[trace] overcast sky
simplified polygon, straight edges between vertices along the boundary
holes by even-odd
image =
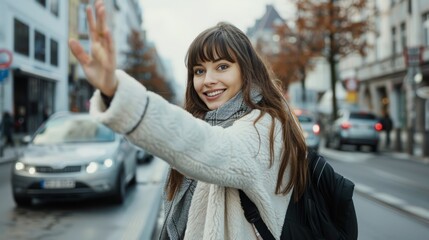
[[[186,68],[184,64],[184,59],[188,48],[193,39],[202,31],[214,25],[220,21],[226,21],[233,24],[245,32],[250,27],[254,25],[256,19],[261,18],[265,11],[265,6],[272,3],[283,18],[290,19],[293,11],[288,0],[140,0],[143,10],[143,26],[147,31],[147,35],[150,41],[154,42],[161,57],[170,61],[174,71],[173,75],[176,81],[183,87],[186,85]]]

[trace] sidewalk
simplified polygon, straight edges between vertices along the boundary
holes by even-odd
[[[385,132],[381,132],[380,135],[380,153],[386,156],[402,160],[410,160],[426,164],[429,164],[429,157],[422,157],[423,153],[422,144],[423,138],[421,133],[416,133],[415,138],[414,154],[412,155],[408,154],[405,149],[406,149],[407,137],[406,133],[402,133],[402,146],[403,150],[399,152],[394,149],[395,137],[395,133],[391,133],[391,143],[390,148],[385,147]]]

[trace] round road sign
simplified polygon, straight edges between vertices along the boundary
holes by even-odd
[[[11,65],[13,58],[12,52],[6,49],[0,49],[0,69],[4,69],[9,67]],[[6,59],[5,61],[3,60]]]

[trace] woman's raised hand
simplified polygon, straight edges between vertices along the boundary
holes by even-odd
[[[106,16],[104,3],[100,0],[95,1],[96,20],[94,19],[91,7],[87,7],[86,11],[89,30],[89,34],[91,41],[91,54],[86,53],[80,43],[74,39],[70,39],[69,42],[70,49],[81,65],[87,78],[87,79],[92,86],[98,89],[104,94],[108,96],[113,96],[116,90],[118,84],[114,74],[116,66],[115,50],[111,34],[107,28],[106,21]]]

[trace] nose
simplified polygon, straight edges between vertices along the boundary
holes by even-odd
[[[213,85],[218,82],[217,81],[216,74],[212,71],[208,70],[205,75],[204,82],[204,84],[208,86],[211,85]]]

